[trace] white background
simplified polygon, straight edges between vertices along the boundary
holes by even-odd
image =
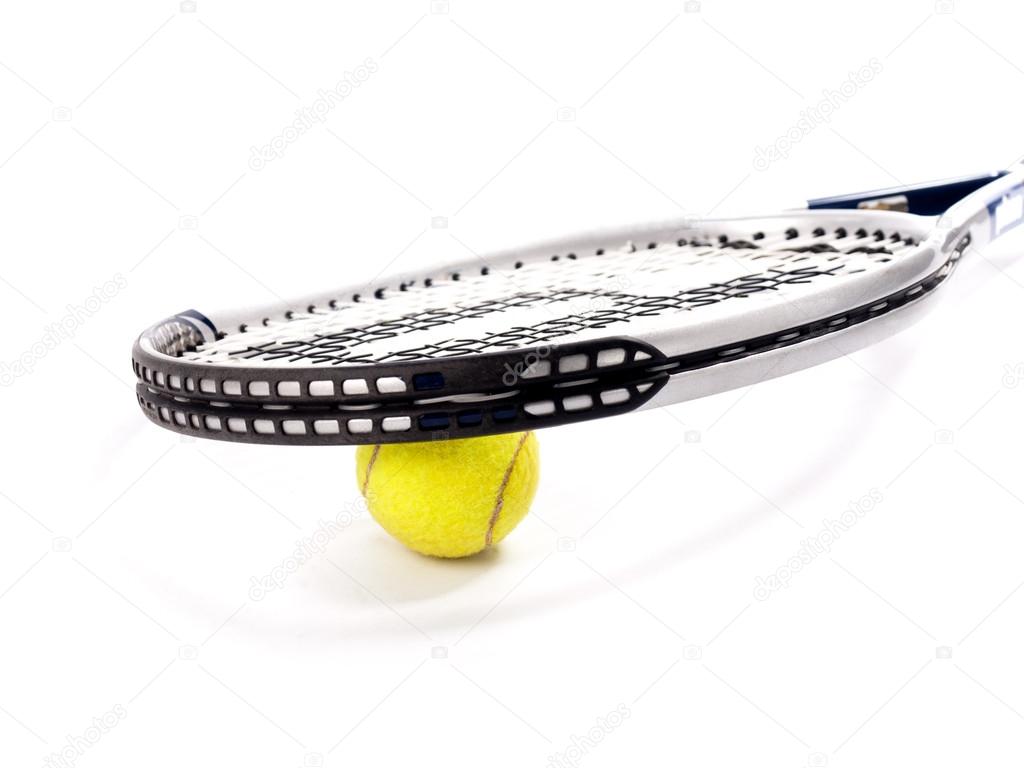
[[[1008,2],[726,2],[608,2],[294,3],[198,1],[198,6],[129,1],[5,4],[0,21],[0,363],[28,354],[34,369],[0,389],[0,765],[37,767],[78,739],[66,766],[609,765],[805,766],[974,765],[1020,759],[1024,733],[1021,440],[1024,366],[1021,236],[969,255],[923,324],[877,347],[804,373],[664,410],[540,433],[544,474],[532,513],[498,550],[465,562],[438,562],[406,552],[363,513],[320,554],[259,600],[250,596],[251,579],[270,574],[320,522],[358,509],[353,450],[252,447],[181,439],[138,414],[128,353],[135,334],[173,311],[288,296],[594,225],[777,208],[803,198],[1006,167],[1021,153],[1022,11]],[[249,166],[251,147],[270,143],[302,108],[369,57],[378,71],[258,172]],[[755,156],[872,58],[882,71],[763,171]],[[754,590],[849,507],[879,499],[825,552],[762,600]],[[118,274],[126,285],[43,356],[31,352],[45,332]],[[117,707],[108,730],[88,729]]]

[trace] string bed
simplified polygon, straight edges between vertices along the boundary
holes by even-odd
[[[551,255],[545,259],[499,264],[371,289],[370,293],[341,296],[324,304],[292,310],[279,317],[258,318],[205,344],[193,344],[186,330],[164,328],[170,352],[193,362],[218,365],[289,366],[389,363],[511,350],[570,341],[581,341],[609,334],[630,335],[668,324],[678,326],[700,319],[701,310],[729,301],[797,301],[826,281],[837,282],[868,270],[877,269],[915,247],[915,240],[877,229],[848,231],[843,228],[752,232],[748,236],[692,234],[667,242],[626,242],[614,248]]]

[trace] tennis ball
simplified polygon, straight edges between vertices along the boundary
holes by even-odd
[[[532,431],[468,439],[358,447],[356,456],[357,480],[373,517],[395,538],[416,552],[437,557],[456,558],[475,554],[499,542],[521,521],[528,511],[537,486],[539,471],[538,442]]]

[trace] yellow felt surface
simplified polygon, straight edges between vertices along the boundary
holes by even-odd
[[[488,547],[487,534],[492,525],[491,546],[505,537],[525,516],[535,493],[539,476],[539,447],[534,433],[514,433],[473,439],[358,447],[357,453],[357,483],[366,496],[371,514],[391,535],[415,551],[438,557],[461,557],[474,554]]]

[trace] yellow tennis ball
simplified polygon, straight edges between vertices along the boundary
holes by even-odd
[[[526,515],[536,490],[539,473],[539,443],[532,432],[467,439],[371,446],[360,446],[357,451],[357,480],[373,517],[394,537],[413,550],[431,556],[454,558],[475,554],[495,544],[505,537]]]

